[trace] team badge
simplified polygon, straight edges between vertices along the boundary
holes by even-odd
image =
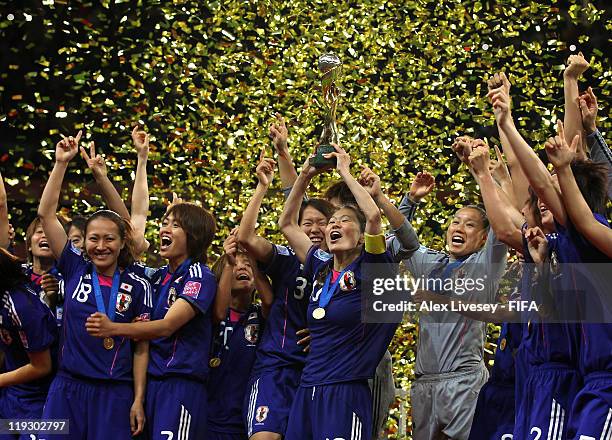
[[[194,299],[197,299],[201,288],[201,283],[199,282],[193,281],[189,281],[184,286],[182,294],[186,296],[190,297]]]
[[[132,301],[132,299],[131,295],[124,293],[119,293],[117,297],[116,308],[117,312],[123,313],[128,310],[129,307]]]
[[[500,343],[500,345],[499,347],[501,351],[504,351],[506,347],[507,343],[506,338],[503,338]]]
[[[356,281],[354,273],[351,271],[346,271],[343,275],[339,283],[340,287],[342,291],[346,291],[353,290],[356,286]]]
[[[246,326],[245,326],[244,330],[245,338],[249,343],[253,344],[257,342],[259,334],[259,324],[250,324]]]
[[[169,307],[171,307],[176,300],[177,296],[177,293],[175,287],[171,287],[169,290],[167,301],[168,308]]]
[[[257,408],[256,412],[256,416],[255,418],[258,423],[262,423],[267,417],[269,410],[270,409],[266,406],[261,406]]]

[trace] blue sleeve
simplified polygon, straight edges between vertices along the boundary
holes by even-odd
[[[259,267],[261,271],[275,282],[285,277],[289,274],[293,273],[295,268],[300,266],[300,262],[292,249],[286,246],[274,244],[272,254],[270,261],[265,264],[260,264]]]
[[[37,296],[34,292],[26,291],[21,294],[12,296],[15,308],[15,315],[13,318],[17,326],[22,344],[27,352],[38,352],[43,351],[50,347],[57,338],[57,325],[56,320],[48,308]]]
[[[567,219],[566,228],[568,234],[573,243],[580,249],[589,251],[595,249],[595,246],[584,237],[575,227],[568,217]],[[599,214],[593,213],[594,218],[600,223],[605,226],[609,228],[610,226],[606,218]]]
[[[304,274],[311,282],[313,279],[319,271],[328,261],[334,257],[332,255],[322,250],[317,246],[312,246],[309,250],[307,254],[304,266]]]
[[[73,246],[72,242],[68,240],[64,249],[57,263],[57,267],[66,279],[68,279],[74,274],[78,271],[78,269],[86,265],[87,264],[82,254],[81,250]]]
[[[135,265],[131,265],[127,270],[129,271],[129,277],[131,278],[133,285],[138,287],[137,295],[134,295],[133,299],[134,303],[134,307],[133,312],[135,316],[146,320],[150,318],[153,306],[153,290],[151,285],[147,278],[143,277],[141,272],[140,274],[138,270],[133,270]]]
[[[182,291],[178,293],[177,298],[181,298],[185,300],[202,313],[205,314],[210,308],[214,301],[216,293],[217,287],[216,279],[214,275],[207,266],[200,263],[195,263],[190,266],[188,271],[182,284]]]

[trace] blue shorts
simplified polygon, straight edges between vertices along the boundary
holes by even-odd
[[[367,381],[361,381],[306,387],[300,386],[292,406],[285,438],[293,440],[316,440],[325,439],[368,440],[372,439],[372,402],[371,393]]]
[[[515,384],[511,383],[508,384],[489,381],[481,388],[479,393],[475,412],[468,440],[508,440],[512,439],[514,429],[515,415]]]
[[[555,440],[565,440],[571,405],[582,385],[581,377],[577,371],[565,365],[552,363],[533,367],[526,381],[522,396],[517,402],[514,439],[531,439],[536,438]]]
[[[569,421],[567,438],[571,440],[576,439],[612,439],[612,373],[606,372],[589,374],[585,379],[585,385],[579,392],[574,401],[571,410]]]
[[[177,377],[167,377],[159,379],[148,376],[145,404],[146,422],[145,431],[149,440],[188,439],[198,439],[205,438],[207,421],[207,391],[205,383]]]
[[[46,398],[46,395],[40,396],[22,396],[14,392],[11,386],[0,390],[0,419],[41,419]],[[0,440],[30,440],[31,438],[29,434],[0,434]]]
[[[58,375],[51,384],[43,412],[42,419],[69,419],[69,435],[60,436],[62,440],[90,440],[127,439],[131,438],[130,417],[130,410],[133,403],[133,388],[131,383],[111,381],[91,381]]]
[[[301,369],[284,368],[276,370],[265,371],[250,378],[243,408],[243,413],[248,436],[249,437],[258,432],[270,432],[285,435],[289,414],[298,388],[301,375]]]
[[[228,433],[219,432],[208,430],[206,436],[202,438],[209,440],[248,440],[248,436],[246,434]]]

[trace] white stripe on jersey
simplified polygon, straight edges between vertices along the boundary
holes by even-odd
[[[351,431],[351,439],[349,440],[361,440],[362,423],[361,422],[358,416],[353,412],[352,426]]]
[[[4,295],[3,300],[6,308],[8,309],[9,315],[11,319],[16,326],[21,327],[21,322],[14,305],[12,298],[8,292]]]
[[[562,439],[565,411],[557,401],[553,398],[551,408],[551,414],[548,433],[547,440],[560,440]]]
[[[144,293],[144,304],[149,307],[152,307],[152,295],[150,283],[143,278],[138,276],[131,272],[129,272],[128,275],[131,278],[142,285]]]
[[[252,434],[253,428],[253,421],[255,408],[257,399],[258,392],[258,388],[259,378],[253,385],[251,391],[249,406],[247,413],[248,433],[249,438]]]
[[[612,440],[612,408],[610,408],[608,412],[608,413],[600,439],[601,440]]]
[[[183,405],[181,405],[181,416],[179,424],[178,433],[178,440],[188,440],[189,436],[189,432],[191,419],[191,415]]]

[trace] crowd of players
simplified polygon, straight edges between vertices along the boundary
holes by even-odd
[[[464,136],[457,138],[452,149],[469,168],[480,189],[484,207],[471,205],[458,209],[448,223],[445,252],[423,246],[411,224],[421,201],[436,185],[432,174],[420,171],[397,208],[382,191],[379,176],[365,166],[356,177],[351,174],[351,156],[338,144],[328,156],[335,165],[316,168],[307,159],[298,176],[287,146],[287,129],[281,116],[269,127],[277,160],[261,155],[255,171],[259,182],[239,224],[224,241],[224,255],[209,268],[206,255],[216,233],[215,216],[198,205],[175,197],[159,222],[159,254],[168,264],[150,268],[138,260],[150,246],[144,235],[149,207],[147,176],[149,134],[137,127],[131,132],[138,159],[129,211],[110,180],[102,157],[80,143],[82,133],[62,139],[55,148],[55,163],[41,198],[36,219],[26,229],[27,264],[15,256],[6,193],[0,179],[0,347],[4,353],[0,379],[0,419],[69,419],[69,439],[141,438],[171,440],[203,439],[218,440],[363,440],[381,438],[393,387],[387,349],[399,324],[363,322],[361,289],[365,284],[364,264],[375,263],[392,274],[401,262],[413,277],[486,279],[486,289],[459,294],[445,291],[417,291],[414,302],[496,303],[510,248],[514,251],[518,276],[512,299],[536,302],[541,308],[520,313],[502,302],[496,312],[468,309],[420,315],[415,378],[411,391],[412,435],[415,440],[437,439],[508,440],[612,439],[612,330],[605,270],[596,270],[612,257],[612,235],[605,215],[611,192],[612,154],[596,126],[597,102],[591,87],[580,95],[577,80],[589,66],[582,54],[570,56],[564,75],[565,115],[544,147],[555,172],[551,173],[518,131],[512,117],[510,83],[502,72],[488,79],[488,97],[494,111],[502,149],[492,161],[487,143]],[[95,178],[108,208],[65,224],[56,214],[65,172],[79,151]],[[278,224],[288,244],[273,243],[256,233],[257,217],[277,168],[286,197]],[[490,374],[483,361],[486,322],[502,323],[500,339]],[[340,179],[318,198],[306,194],[312,177],[335,168]],[[0,434],[0,439],[20,438],[19,434]]]

